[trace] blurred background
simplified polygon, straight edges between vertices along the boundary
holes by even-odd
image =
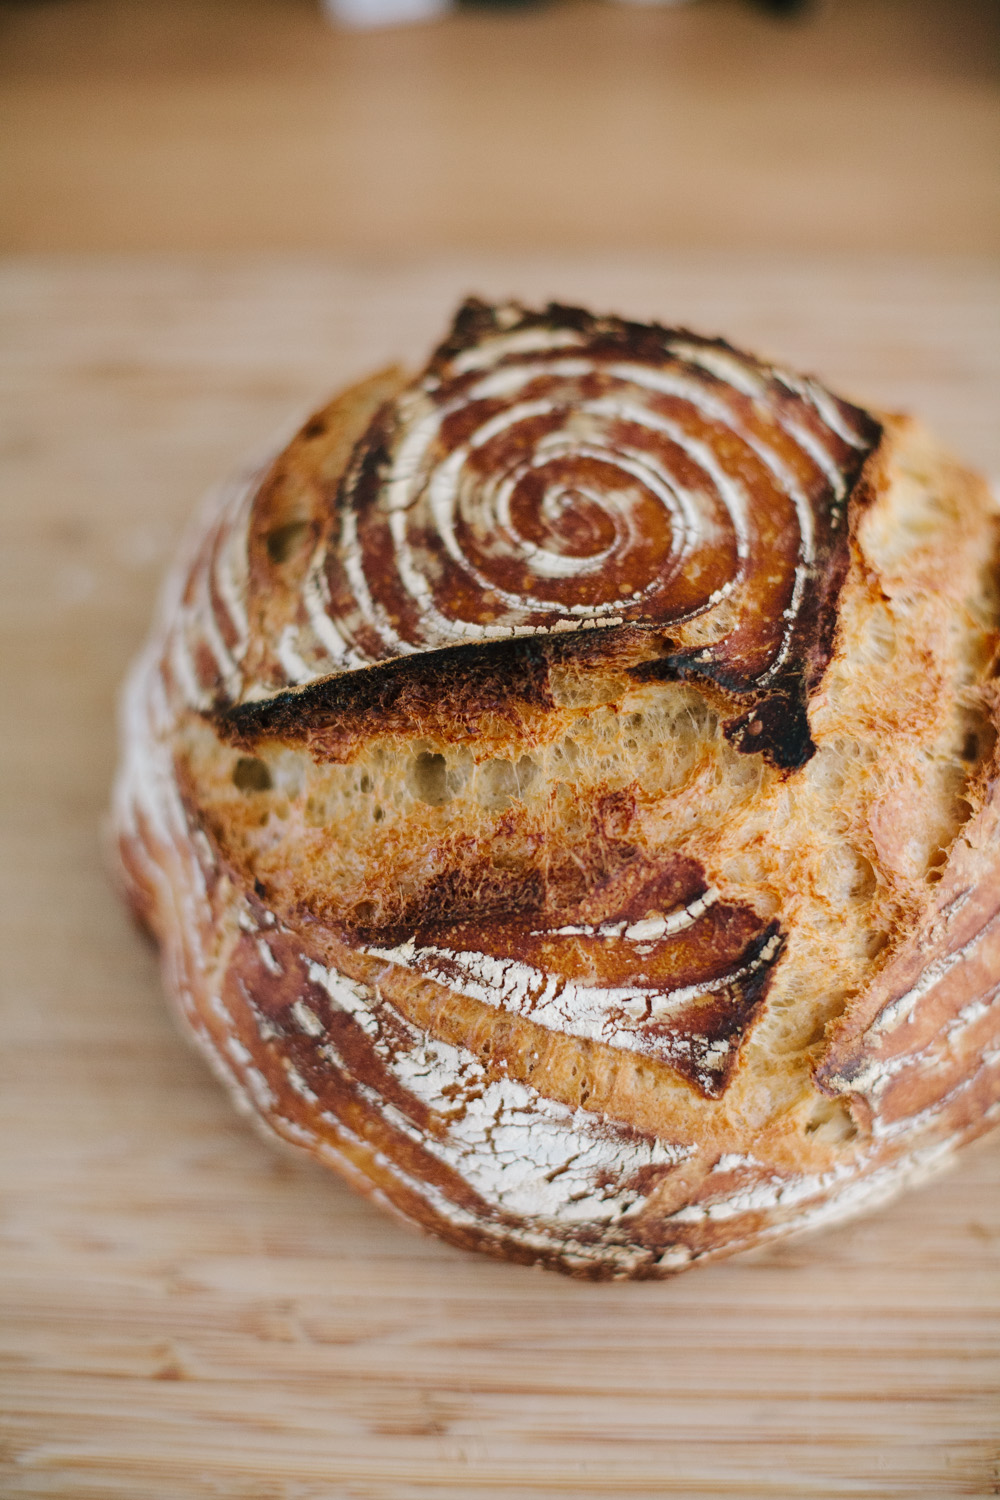
[[[833,0],[802,6],[721,0],[646,5],[600,0],[553,0],[549,4],[463,5],[436,20],[366,30],[334,23],[331,10],[362,21],[366,3],[385,15],[445,4],[449,0],[332,0],[326,15],[319,0],[6,0],[0,11],[0,251],[322,251],[394,256],[446,251],[673,249],[994,254],[1000,247],[1000,7],[991,0]]]

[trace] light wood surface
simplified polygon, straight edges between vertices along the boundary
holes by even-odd
[[[320,1171],[258,1142],[170,1026],[151,954],[121,911],[102,868],[99,828],[114,760],[115,688],[147,625],[156,580],[198,492],[338,383],[400,353],[418,358],[464,290],[561,296],[719,331],[822,372],[848,394],[918,409],[970,460],[1000,475],[1000,275],[984,261],[755,261],[747,256],[623,261],[459,261],[369,269],[314,261],[29,261],[0,267],[0,394],[4,540],[0,597],[3,1049],[0,1258],[0,1494],[80,1500],[503,1500],[566,1497],[951,1497],[1000,1493],[1000,1144],[995,1137],[970,1150],[953,1173],[859,1223],[659,1285],[593,1286],[474,1258],[414,1235]]]
[[[997,253],[1000,248],[1000,12],[994,0],[818,0],[806,19],[781,23],[744,0],[656,7],[578,0],[509,13],[468,12],[434,24],[367,34],[341,33],[322,23],[318,0],[51,0],[0,6],[0,250],[330,250],[372,253],[468,248],[497,250],[678,247]]]

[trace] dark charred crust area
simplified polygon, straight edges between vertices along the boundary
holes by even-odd
[[[221,738],[239,748],[250,748],[266,738],[304,745],[319,759],[337,760],[347,755],[355,744],[380,734],[411,735],[416,732],[448,739],[462,739],[488,733],[499,724],[515,732],[555,705],[548,687],[548,653],[541,642],[519,640],[437,650],[329,678],[306,688],[282,692],[265,701],[218,708],[210,716]]]
[[[737,1067],[740,1051],[762,1010],[773,978],[773,969],[784,945],[784,936],[774,921],[749,945],[742,956],[740,974],[725,990],[704,996],[668,1024],[651,1022],[644,1029],[651,1053],[671,1065],[706,1098],[719,1099],[724,1095]],[[770,943],[773,950],[770,956],[763,957]]]
[[[302,688],[290,688],[265,699],[233,705],[220,700],[206,716],[224,742],[248,750],[269,738],[306,746],[317,759],[335,761],[349,756],[353,748],[379,734],[422,735],[447,741],[529,731],[557,706],[550,690],[550,668],[564,665],[613,672],[641,677],[643,663],[667,649],[660,630],[632,625],[551,637],[539,636],[449,647],[395,659],[328,677]]]
[[[732,706],[749,698],[753,706],[723,724],[724,737],[742,754],[759,754],[779,769],[796,769],[807,763],[815,752],[807,716],[809,692],[804,674],[784,673],[779,683],[762,692],[751,682],[741,682],[735,673],[693,659],[688,652],[636,665],[629,674],[638,682],[667,681],[687,681],[710,687]],[[824,669],[832,653],[832,642],[826,653]],[[818,682],[821,672],[813,680]]]
[[[740,753],[762,753],[773,765],[785,770],[796,769],[806,763],[816,751],[809,731],[806,697],[802,683],[794,683],[786,693],[776,691],[757,701],[753,709],[724,724],[724,735]]]
[[[806,576],[802,599],[780,671],[762,687],[760,677],[749,674],[722,642],[719,650],[670,652],[661,659],[638,664],[630,673],[638,681],[689,681],[709,684],[736,702],[750,700],[752,706],[723,725],[727,739],[743,754],[760,754],[780,769],[795,769],[805,764],[815,752],[808,721],[808,703],[829,665],[837,633],[839,597],[850,565],[850,537],[861,511],[870,504],[874,493],[865,471],[872,460],[871,448],[845,471],[849,488],[847,525],[825,530],[818,559]],[[875,449],[882,429],[869,418],[868,437]]]
[[[390,462],[392,439],[399,427],[395,404],[387,403],[380,408],[356,445],[336,491],[332,507],[331,544],[328,548],[324,566],[329,611],[334,618],[349,619],[357,615],[357,603],[353,585],[344,564],[345,530],[350,512],[357,516],[358,545],[364,555],[374,549],[373,562],[377,572],[391,572],[391,566],[383,554],[392,550],[386,538],[370,525],[369,519],[377,510],[378,494]],[[354,630],[354,649],[373,663],[392,655],[372,624],[359,623]]]
[[[679,337],[690,343],[728,353],[740,353],[722,338],[707,338],[682,328],[669,329],[657,323],[641,323],[610,315],[595,314],[580,307],[552,302],[536,311],[513,303],[496,306],[471,296],[460,307],[448,336],[437,348],[428,366],[429,374],[444,375],[455,357],[500,335],[534,328],[571,330],[586,338],[589,353],[619,358],[624,356],[651,363],[663,362],[670,354],[670,344]]]

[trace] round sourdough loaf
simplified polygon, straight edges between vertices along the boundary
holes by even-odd
[[[127,688],[114,820],[131,905],[161,944],[166,984],[188,1028],[241,1104],[267,1126],[412,1220],[461,1245],[594,1278],[657,1276],[874,1203],[937,1165],[1000,1112],[1000,796],[996,763],[998,519],[988,490],[907,419],[868,412],[713,339],[553,305],[540,311],[469,301],[421,375],[386,371],[334,398],[269,466],[214,500],[169,583],[157,626]]]

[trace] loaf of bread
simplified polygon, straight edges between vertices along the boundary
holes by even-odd
[[[338,396],[264,469],[214,499],[170,580],[152,638],[127,687],[114,821],[129,900],[161,946],[165,982],[186,1026],[241,1105],[274,1134],[332,1166],[382,1203],[459,1245],[592,1278],[657,1276],[871,1206],[938,1166],[1000,1114],[1000,798],[997,757],[998,517],[989,491],[908,419],[866,411],[718,340],[553,305],[540,311],[468,301],[423,373],[383,372]]]

